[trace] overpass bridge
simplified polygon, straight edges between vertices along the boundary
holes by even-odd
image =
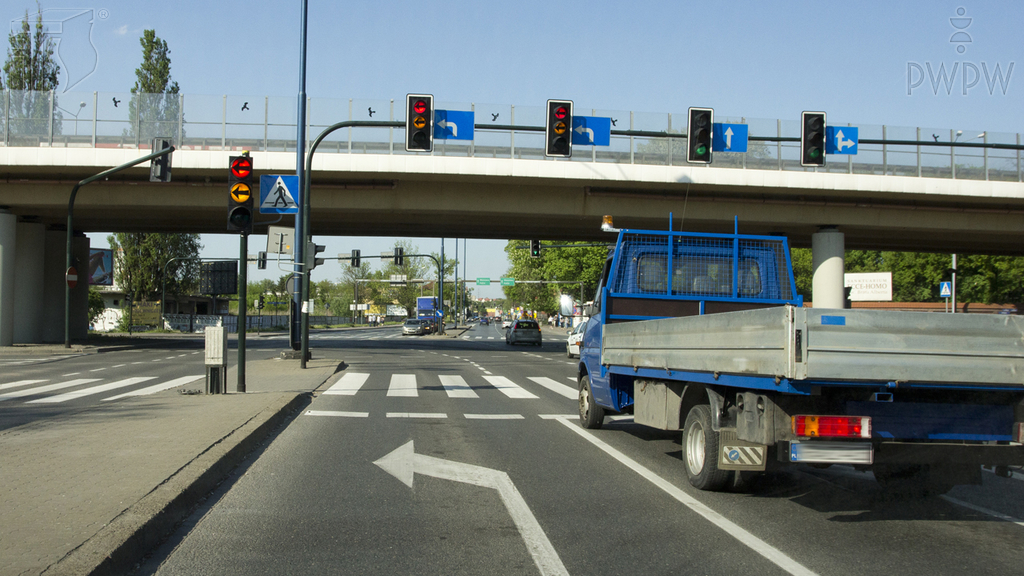
[[[794,246],[808,246],[823,227],[842,232],[839,248],[887,249],[1006,254],[1024,254],[1024,182],[1019,134],[860,125],[861,147],[858,156],[831,156],[825,168],[810,169],[799,167],[799,121],[717,118],[750,125],[751,144],[746,154],[716,153],[712,166],[696,166],[685,163],[685,115],[580,109],[576,112],[615,119],[611,147],[575,147],[570,161],[543,157],[543,107],[496,106],[437,102],[437,108],[476,111],[476,139],[463,143],[436,141],[432,154],[411,154],[404,151],[404,128],[346,128],[325,139],[313,160],[311,230],[314,235],[428,236],[568,240],[608,240],[599,230],[601,215],[612,214],[622,227],[664,228],[670,212],[689,231],[729,232],[737,215],[742,233],[787,234]],[[81,188],[75,207],[76,231],[160,231],[218,233],[225,232],[228,156],[251,150],[257,175],[295,173],[294,100],[263,97],[142,95],[134,107],[131,94],[28,94],[47,103],[39,117],[18,117],[12,102],[25,93],[4,92],[3,137],[0,156],[0,247],[17,246],[0,271],[0,292],[15,283],[22,302],[63,276],[63,237],[70,189],[80,179],[147,154],[151,135],[167,135],[174,139],[173,182],[152,184],[144,167]],[[394,101],[310,100],[310,142],[326,126],[341,120],[395,120]],[[31,261],[45,262],[34,272],[4,273]],[[59,340],[48,334],[19,334],[19,341]],[[59,256],[51,256],[51,236],[60,236]],[[72,120],[66,103],[82,103]],[[0,346],[6,317],[0,304]]]

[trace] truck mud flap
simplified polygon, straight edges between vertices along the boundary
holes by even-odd
[[[720,450],[718,468],[724,470],[765,471],[767,455],[767,446],[737,439],[736,430],[731,428],[722,428],[720,432],[719,444]]]

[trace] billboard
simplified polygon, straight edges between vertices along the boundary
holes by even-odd
[[[851,287],[850,301],[892,301],[892,272],[879,272],[877,273],[844,273],[844,287]]]
[[[111,249],[90,249],[89,268],[89,285],[112,286],[114,277],[113,252]]]

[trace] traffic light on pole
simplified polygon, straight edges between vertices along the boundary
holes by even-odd
[[[306,249],[304,253],[304,256],[306,260],[306,270],[307,272],[312,270],[319,265],[324,264],[325,260],[324,258],[318,258],[317,255],[326,249],[326,245],[320,245],[310,241],[306,245]]]
[[[172,153],[169,153],[151,160],[150,182],[171,182],[171,159]],[[171,147],[171,139],[158,137],[153,139],[152,146],[152,151],[157,152]]]
[[[406,133],[406,150],[428,152],[432,151],[432,139],[433,99],[432,95],[407,94]]]
[[[229,158],[229,188],[227,230],[236,232],[251,233],[253,224],[252,172],[253,162],[246,151],[243,156],[233,156]]]
[[[551,157],[562,157],[567,158],[571,157],[571,134],[573,111],[573,102],[566,100],[548,100],[545,129],[545,155]]]
[[[541,256],[541,246],[539,240],[530,240],[530,251],[531,257],[538,258]]]
[[[263,251],[260,251],[257,256],[257,266],[259,270],[265,270],[267,265],[267,252]]]
[[[712,160],[712,141],[713,109],[707,108],[698,108],[690,107],[689,111],[687,133],[687,162],[696,163],[711,164]]]
[[[826,114],[822,112],[810,112],[804,111],[801,116],[801,166],[825,166],[825,140]]]
[[[361,262],[360,256],[361,252],[359,249],[352,249],[351,254],[350,263],[352,267],[359,267]]]
[[[404,260],[404,248],[400,247],[394,247],[394,264],[399,267],[403,266]]]

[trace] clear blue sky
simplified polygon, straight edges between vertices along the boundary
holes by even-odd
[[[718,116],[796,120],[802,110],[826,110],[830,124],[913,126],[981,132],[1024,132],[1024,44],[1020,40],[1024,1],[695,2],[691,1],[559,2],[524,0],[512,3],[412,0],[336,1],[309,0],[307,95],[314,98],[398,99],[410,92],[432,93],[440,101],[540,106],[548,98],[572,98],[580,108],[683,114],[688,106],[713,106]],[[294,97],[297,93],[299,2],[220,2],[113,0],[98,5],[42,3],[43,10],[72,6],[93,11],[91,43],[96,53],[96,70],[81,78],[89,50],[62,50],[68,74],[75,73],[73,92],[128,92],[141,56],[139,37],[149,27],[170,44],[173,76],[186,94]],[[469,275],[499,277],[504,271],[503,242],[470,240]],[[331,238],[327,243],[329,256],[355,248],[376,254],[394,244],[392,239]],[[205,256],[237,255],[236,236],[204,234]],[[943,64],[948,73],[957,64],[949,93],[941,84],[937,94],[927,73]],[[9,22],[35,10],[35,4],[17,0],[5,3],[1,13]],[[990,91],[983,73],[999,64],[1004,76],[1012,64],[1009,82]],[[338,278],[336,265],[329,264],[313,273],[320,278]],[[440,239],[415,239],[424,251],[438,251]],[[250,62],[250,73],[239,81],[240,62]],[[63,32],[69,39],[82,33],[69,26]],[[260,239],[254,236],[249,247],[255,252]],[[968,70],[966,96],[962,71]]]

